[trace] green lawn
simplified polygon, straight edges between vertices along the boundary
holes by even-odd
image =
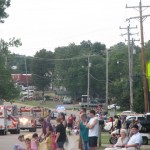
[[[46,103],[41,103],[41,101],[39,100],[34,100],[30,101],[26,100],[25,102],[21,102],[20,100],[15,100],[14,102],[27,105],[34,106],[46,107],[51,108],[56,108],[57,105],[63,105],[63,103],[61,102],[55,101],[57,102],[49,101],[44,102]],[[76,105],[70,104],[72,105],[66,105],[66,109],[69,110],[75,109],[79,109],[80,107]]]
[[[27,100],[24,102],[22,102],[18,100],[16,100],[15,103],[18,103],[32,106],[38,106],[42,107],[55,108],[59,103],[58,102],[48,101],[47,101],[43,103],[40,103],[42,102],[38,100],[34,101],[36,100],[28,101]]]

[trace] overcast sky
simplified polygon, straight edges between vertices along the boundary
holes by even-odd
[[[11,7],[6,10],[9,14],[9,18],[6,19],[4,24],[0,24],[0,38],[7,40],[12,37],[21,38],[21,39],[23,45],[19,48],[11,49],[11,51],[16,53],[28,55],[34,55],[39,49],[45,48],[48,50],[54,51],[55,48],[59,46],[66,46],[70,43],[75,42],[73,43],[78,44],[84,40],[91,40],[91,42],[100,42],[106,44],[107,48],[119,42],[124,42],[125,38],[127,39],[127,37],[121,37],[120,34],[122,33],[126,33],[126,30],[120,30],[119,26],[123,27],[127,27],[128,23],[124,21],[130,17],[139,16],[139,12],[134,9],[125,9],[126,3],[129,6],[139,6],[139,0],[12,0]],[[145,42],[150,40],[150,16],[144,22],[144,32]],[[133,26],[139,25],[137,30],[132,30],[132,33],[136,33],[140,31],[139,20],[131,20],[130,24]],[[143,5],[150,5],[150,0],[142,0]],[[150,7],[142,13],[147,15],[150,14]],[[135,36],[136,40],[140,38],[140,36]],[[137,45],[141,42],[136,42]]]

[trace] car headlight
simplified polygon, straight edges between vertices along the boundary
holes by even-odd
[[[19,118],[19,121],[24,124],[26,124],[28,121],[28,119],[26,118]]]

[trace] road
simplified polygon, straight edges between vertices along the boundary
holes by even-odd
[[[19,142],[18,140],[18,136],[20,135],[16,134],[10,134],[8,131],[8,134],[4,136],[0,135],[0,150],[13,150],[13,148],[14,144],[18,144],[25,145],[23,142]],[[29,131],[27,130],[22,130],[20,134],[27,135],[25,134],[29,134]]]
[[[19,134],[10,134],[8,131],[8,134],[4,136],[0,135],[0,150],[13,150],[14,143],[15,144],[20,144],[24,146],[25,146],[24,142],[19,142],[18,139]],[[77,146],[78,144],[77,145],[78,141],[78,137],[80,136],[76,135],[72,135],[68,137],[69,141],[68,145],[65,145],[65,150],[78,150]],[[76,111],[68,110],[67,113],[67,118],[70,114],[74,114],[77,115],[78,113],[78,111]],[[30,132],[27,130],[21,130],[20,135],[24,134],[23,135],[29,134],[31,133],[32,135],[32,132]],[[37,129],[37,133],[41,134],[40,133],[41,129],[39,129],[41,128]],[[52,120],[52,124],[56,124],[55,120]],[[9,105],[11,104],[6,102],[5,105]]]

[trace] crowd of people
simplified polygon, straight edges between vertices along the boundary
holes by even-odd
[[[120,116],[122,117],[115,115],[114,118],[114,120],[111,116],[109,120],[111,123],[112,121],[112,127],[110,131],[112,135],[118,133],[116,134],[120,134],[120,129],[123,128],[121,129],[126,129],[128,133],[129,137],[132,136],[132,127],[135,125],[137,125],[139,130],[143,129],[142,128],[142,126],[140,122],[140,121],[134,119],[130,122],[126,121],[126,116]]]
[[[75,115],[71,114],[66,118],[64,113],[59,113],[58,117],[56,119],[56,124],[58,125],[52,125],[51,122],[51,116],[50,111],[48,114],[46,118],[40,117],[39,121],[41,125],[41,132],[39,135],[36,133],[25,135],[21,135],[17,138],[20,142],[24,142],[26,146],[25,149],[22,145],[18,144],[14,144],[14,150],[64,150],[64,145],[68,140],[67,135],[67,131],[71,132],[75,127],[80,131],[79,134],[79,149],[82,150],[97,150],[98,141],[99,133],[99,121],[96,115],[97,112],[94,110],[90,110],[87,114],[86,109],[87,108],[82,108],[77,119]],[[114,118],[110,117],[109,121],[113,122],[112,123],[112,129],[115,129],[115,134],[117,130],[120,135],[118,139],[117,143],[110,148],[106,148],[105,150],[114,150],[118,149],[125,150],[125,149],[130,150],[136,150],[141,146],[142,142],[142,138],[138,130],[141,127],[138,121],[133,120],[131,124],[127,124],[125,118],[120,118],[122,117],[115,116]]]
[[[15,144],[14,146],[14,150],[64,150],[63,146],[66,141],[66,132],[67,122],[63,113],[60,113],[58,117],[56,119],[56,126],[51,124],[50,120],[50,112],[46,118],[41,117],[40,119],[39,117],[39,121],[41,125],[41,132],[39,135],[36,133],[24,135],[20,135],[18,138],[19,141],[21,142],[25,142],[26,147],[25,148],[21,145],[19,144]]]

